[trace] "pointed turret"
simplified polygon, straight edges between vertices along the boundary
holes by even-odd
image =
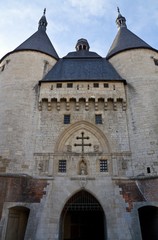
[[[116,22],[118,26],[118,28],[122,27],[126,27],[126,21],[125,17],[122,16],[120,12],[120,10],[121,9],[117,8],[118,12],[118,16],[116,20]]]
[[[39,25],[38,30],[45,30],[46,32],[46,28],[48,24],[45,16],[46,10],[46,9],[45,7],[43,14],[43,15],[39,21]]]
[[[107,57],[108,59],[113,56],[123,51],[129,50],[132,49],[142,48],[153,49],[153,48],[137,36],[129,30],[128,29],[126,23],[126,18],[121,15],[119,8],[118,9],[118,16],[116,20],[116,23],[118,27],[118,32],[113,42],[107,55]]]
[[[52,44],[48,36],[47,37],[46,29],[47,25],[48,25],[45,14],[46,13],[46,9],[44,9],[43,15],[39,21],[38,30],[37,32],[36,32],[19,46],[12,52],[14,52],[18,51],[29,50],[41,52],[49,55],[56,59],[58,59],[59,58],[57,53]]]

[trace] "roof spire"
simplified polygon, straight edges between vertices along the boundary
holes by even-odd
[[[39,25],[38,30],[42,30],[46,31],[46,28],[48,24],[45,16],[46,12],[46,8],[44,8],[43,15],[39,21]]]
[[[126,18],[121,15],[119,7],[117,7],[118,15],[117,20],[116,18],[116,23],[118,27],[119,28],[123,27],[127,27],[126,24]]]
[[[120,10],[118,6],[117,8],[118,14],[120,14]]]

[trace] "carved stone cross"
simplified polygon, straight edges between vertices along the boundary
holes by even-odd
[[[84,132],[81,132],[81,137],[76,137],[77,140],[81,139],[81,144],[76,144],[75,142],[74,146],[81,146],[82,148],[82,157],[84,154],[84,147],[87,146],[91,146],[91,143],[88,144],[84,143],[84,140],[87,139],[88,141],[89,137],[87,136],[88,137],[84,137]]]

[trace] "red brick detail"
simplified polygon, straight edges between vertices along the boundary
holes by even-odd
[[[2,214],[3,204],[5,202],[13,202],[36,203],[40,202],[44,194],[46,194],[46,192],[44,190],[47,185],[47,181],[45,180],[35,179],[27,177],[20,176],[18,177],[12,177],[8,176],[10,177],[0,177],[0,219]]]
[[[120,193],[123,197],[125,201],[128,205],[128,207],[126,207],[126,211],[128,212],[132,212],[131,211],[133,207],[133,202],[141,202],[145,201],[145,199],[137,186],[135,181],[125,180],[127,181],[120,180],[118,181],[116,181],[116,183],[121,189]]]

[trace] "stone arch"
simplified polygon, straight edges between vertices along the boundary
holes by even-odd
[[[6,235],[5,240],[24,240],[26,230],[27,226],[28,219],[29,217],[30,209],[22,206],[16,206],[9,209],[8,218],[6,233]]]
[[[91,123],[90,123],[86,121],[80,121],[73,124],[64,130],[62,134],[59,137],[55,147],[55,152],[62,152],[64,148],[65,143],[70,137],[71,136],[76,132],[80,130],[84,130],[91,133],[99,141],[101,148],[104,151],[102,152],[110,153],[111,151],[109,142],[104,134],[101,130]]]
[[[153,240],[158,239],[158,233],[157,229],[158,225],[158,207],[153,206],[149,205],[145,205],[147,206],[140,207],[138,210],[140,226],[141,228],[142,240],[149,240],[147,239]]]
[[[62,240],[67,240],[65,239],[73,240],[77,239],[80,240],[84,240],[88,239],[95,240],[97,239],[102,240],[108,239],[106,237],[106,222],[105,215],[103,209],[101,205],[94,195],[87,191],[83,189],[82,189],[70,197],[65,204],[60,217],[60,228],[59,239]]]

